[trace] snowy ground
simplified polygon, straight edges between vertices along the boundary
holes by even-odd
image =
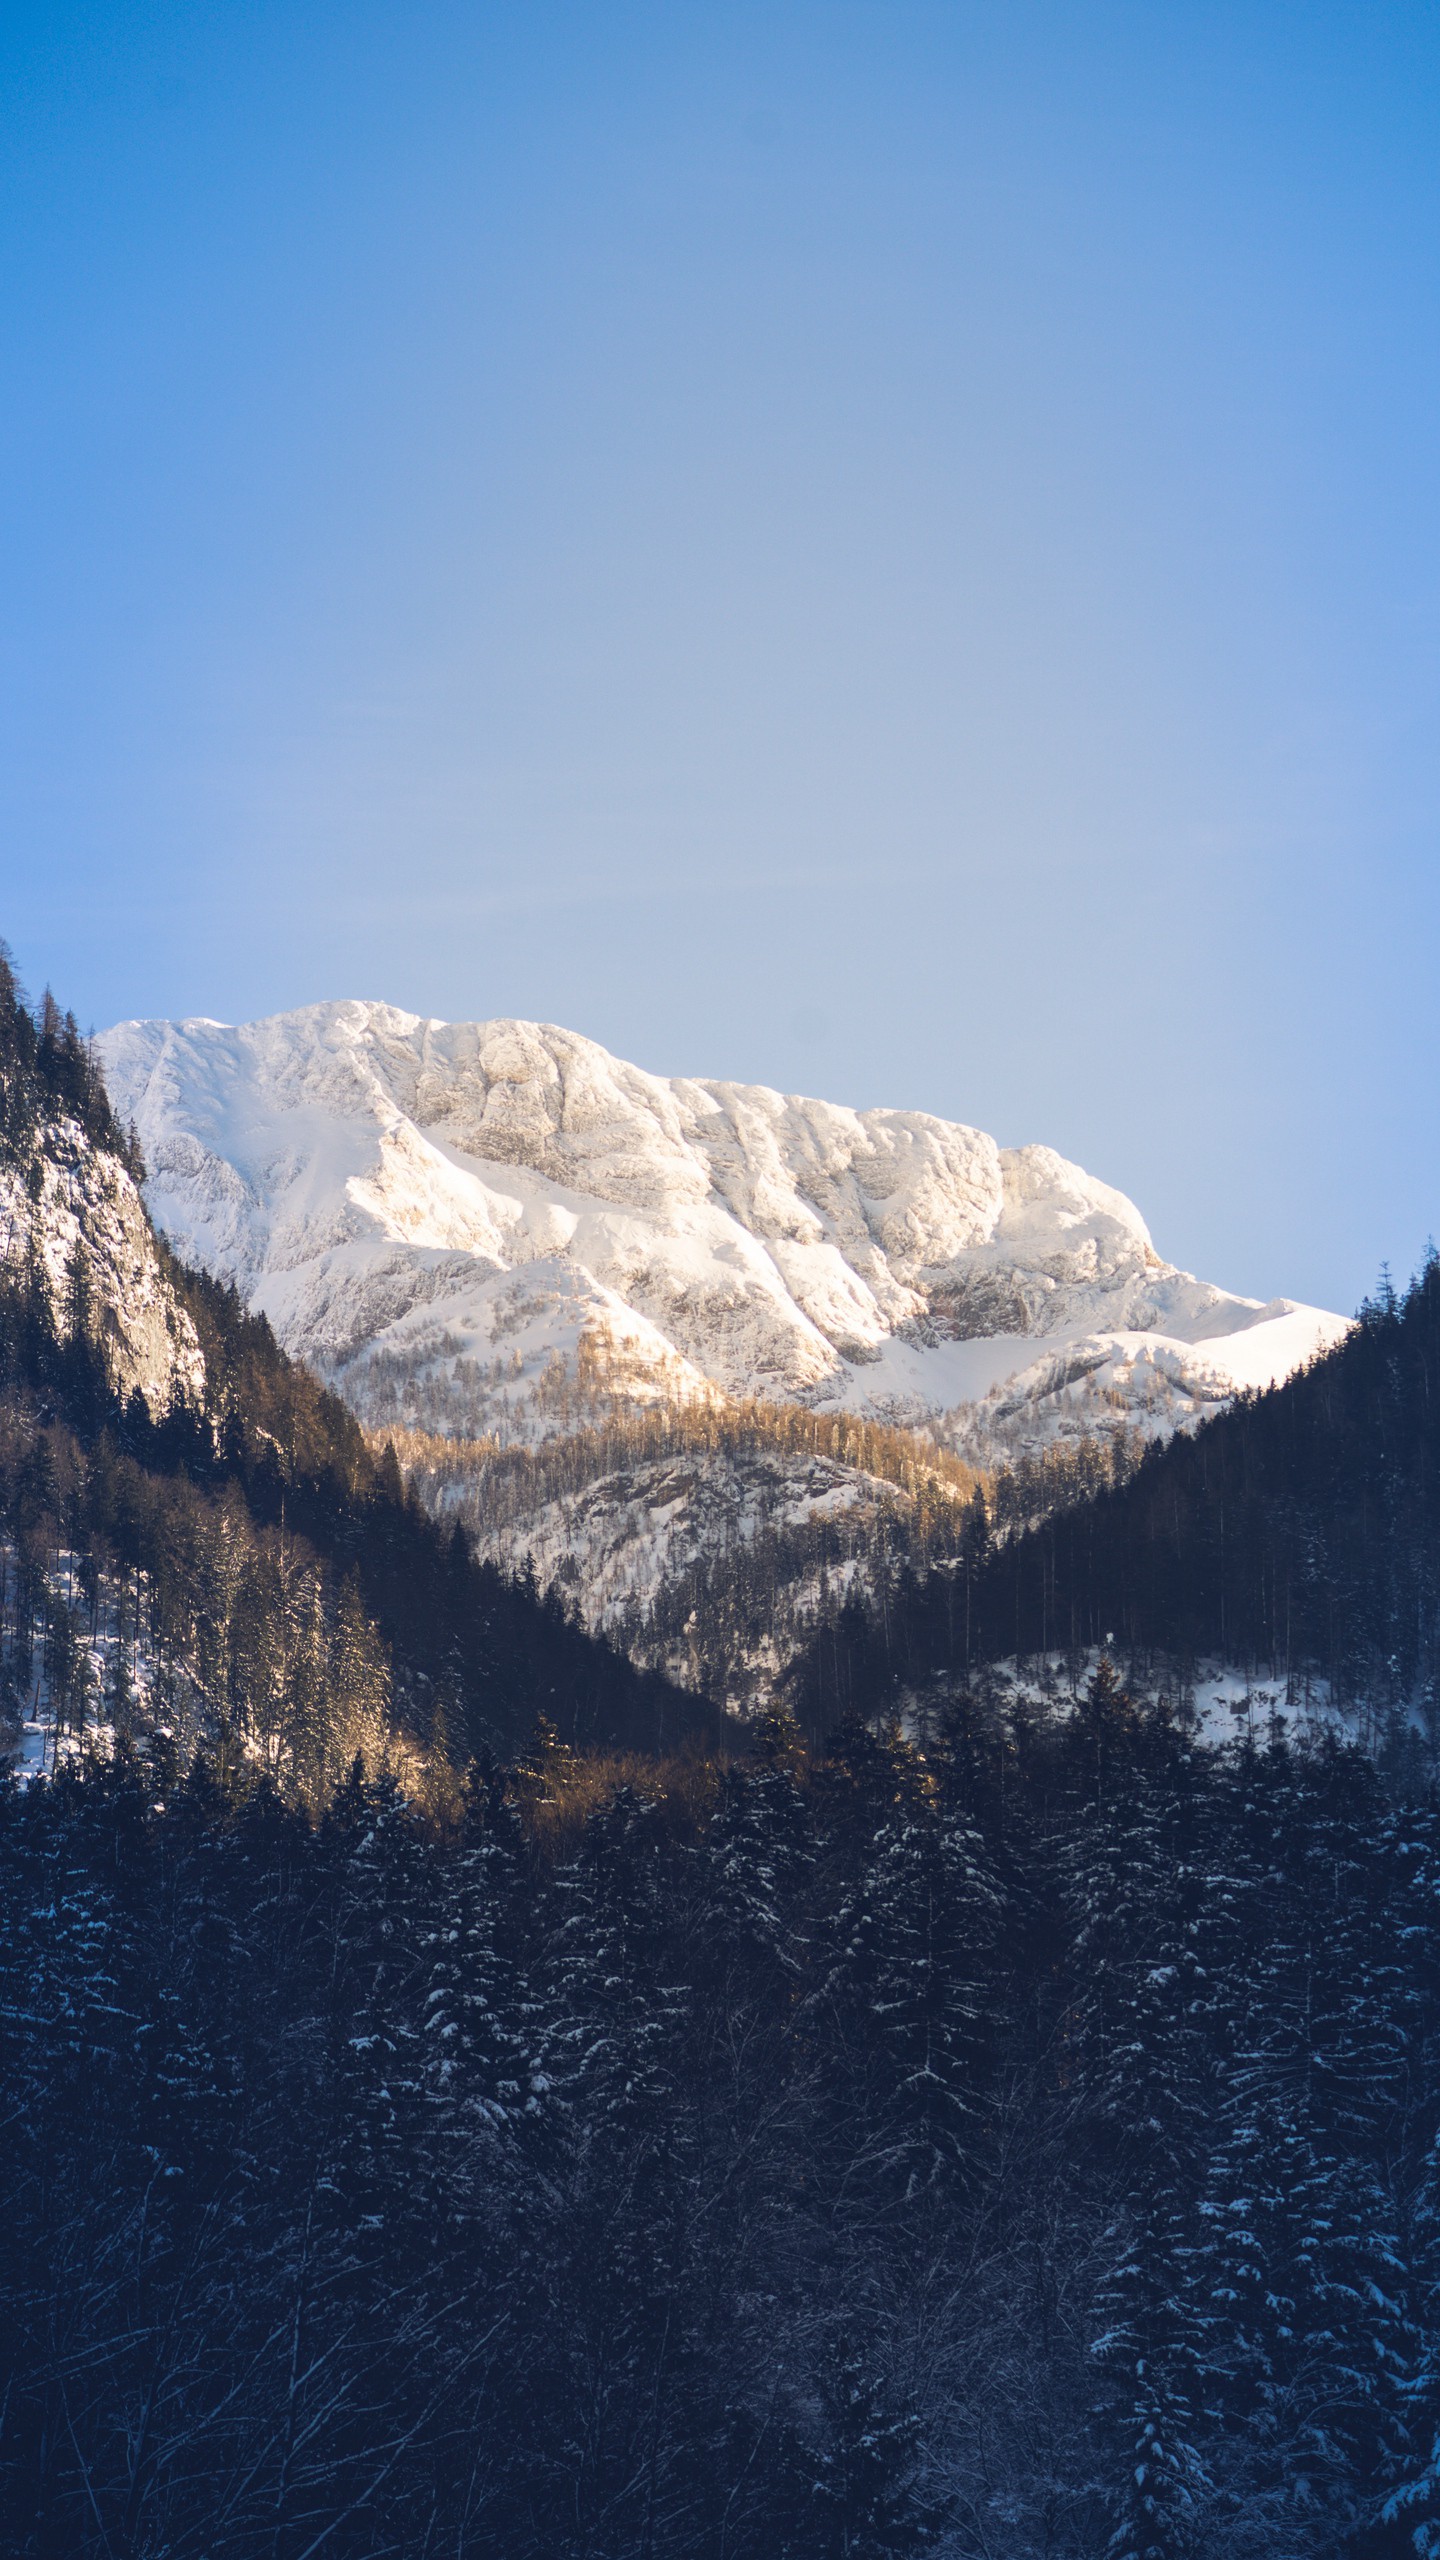
[[[1290,1684],[1212,1661],[1200,1665],[1186,1688],[1154,1666],[1145,1674],[1126,1664],[1122,1651],[1111,1650],[1110,1658],[1122,1683],[1140,1700],[1165,1695],[1192,1720],[1197,1739],[1214,1746],[1244,1739],[1262,1742],[1273,1726],[1292,1740],[1317,1737],[1326,1730],[1370,1741],[1372,1720],[1363,1706],[1345,1710],[1332,1704],[1328,1683],[1310,1678]],[[1106,1649],[1096,1646],[1077,1659],[1062,1653],[1001,1661],[977,1671],[976,1682],[992,1684],[1000,1693],[1058,1714],[1072,1713]],[[908,1720],[922,1727],[928,1701],[918,1693],[911,1702]]]

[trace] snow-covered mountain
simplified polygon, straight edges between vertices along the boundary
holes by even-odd
[[[1342,1319],[1292,1302],[1243,1300],[1162,1262],[1133,1203],[1042,1145],[1005,1151],[984,1133],[919,1112],[850,1109],[752,1086],[648,1075],[570,1031],[520,1021],[440,1024],[374,1002],[323,1004],[235,1029],[207,1021],[122,1023],[100,1042],[112,1096],[136,1124],[150,1169],[148,1204],[163,1230],[267,1313],[281,1341],[333,1377],[361,1412],[397,1413],[441,1430],[532,1438],[563,1426],[564,1382],[586,1371],[631,1400],[757,1394],[918,1425],[981,1457],[1126,1418],[1173,1428],[1246,1386],[1271,1383],[1340,1336]]]

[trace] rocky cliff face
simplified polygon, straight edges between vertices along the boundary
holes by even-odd
[[[117,1157],[90,1139],[76,1122],[62,1117],[47,1124],[29,1162],[0,1164],[0,1260],[11,1272],[34,1269],[63,1340],[80,1314],[104,1350],[111,1377],[124,1397],[138,1391],[158,1418],[178,1398],[200,1400],[204,1365],[192,1322],[170,1285],[137,1186]]]
[[[525,1438],[563,1428],[563,1382],[596,1356],[631,1401],[756,1394],[916,1424],[980,1456],[1125,1419],[1169,1429],[1246,1385],[1283,1375],[1343,1329],[1322,1311],[1243,1300],[1165,1264],[1132,1202],[1041,1145],[1006,1151],[981,1132],[918,1112],[849,1109],[753,1086],[651,1076],[566,1030],[514,1021],[444,1025],[367,1002],[323,1005],[236,1029],[207,1022],[121,1024],[100,1043],[113,1098],[135,1120],[150,1167],[149,1204],[161,1227],[267,1313],[282,1341],[337,1381],[362,1414],[401,1407],[433,1428]]]

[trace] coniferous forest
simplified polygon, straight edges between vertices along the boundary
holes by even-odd
[[[1438,1265],[1376,1302],[1325,1362],[1126,1469],[976,1490],[947,1557],[849,1602],[800,1661],[790,1698],[744,1727],[582,1633],[558,1602],[482,1564],[234,1296],[152,1248],[198,1383],[159,1412],[120,1385],[81,1222],[59,1280],[46,1256],[55,1164],[143,1171],[72,1020],[26,1002],[0,973],[0,1175],[16,1240],[0,1280],[0,1676],[7,1741],[48,1715],[49,1760],[0,1785],[0,2548],[40,2560],[490,2560],[1100,2560],[1436,2560],[1440,2535],[1440,1815],[1435,1789]],[[1251,1681],[1230,1739],[1198,1723],[1193,1688],[1206,1660]]]
[[[132,1755],[0,1801],[4,2132],[1,2496],[14,2549],[35,2553],[669,2555],[1095,2554],[1426,2553],[1440,2540],[1440,2206],[1434,2146],[1440,2110],[1440,1826],[1433,1805],[1397,1805],[1353,1746],[1196,1751],[1170,1719],[1133,1708],[1107,1664],[1068,1721],[1006,1733],[961,1700],[923,1761],[898,1735],[847,1724],[818,1761],[774,1718],[751,1762],[685,1788],[618,1789],[583,1812],[564,1745],[549,1744],[510,1780],[474,1775],[447,1826],[423,1820],[389,1777],[346,1782],[317,1822],[258,1787]]]
[[[1203,1659],[1225,1660],[1294,1693],[1316,1691],[1367,1716],[1402,1753],[1418,1722],[1430,1762],[1440,1744],[1440,1259],[1433,1251],[1403,1295],[1385,1283],[1339,1348],[1271,1393],[1243,1398],[1196,1433],[1153,1446],[1126,1479],[997,1538],[981,1498],[954,1557],[936,1572],[896,1574],[880,1610],[857,1610],[814,1643],[796,1676],[796,1698],[807,1720],[820,1725],[851,1705],[878,1709],[903,1690],[965,1677],[983,1663],[1054,1654],[1076,1660],[1099,1644],[1114,1647],[1181,1696]]]

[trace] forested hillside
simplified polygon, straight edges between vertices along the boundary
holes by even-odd
[[[478,1553],[514,1571],[533,1568],[539,1582],[632,1659],[744,1713],[767,1700],[812,1633],[833,1618],[854,1585],[867,1589],[900,1558],[926,1563],[958,1546],[979,1480],[973,1470],[920,1436],[844,1414],[713,1392],[704,1400],[635,1408],[600,1386],[588,1416],[537,1442],[512,1445],[395,1427],[390,1435],[410,1483],[439,1519],[463,1524]],[[1045,1463],[1071,1467],[1068,1453]]]
[[[407,1491],[392,1451],[371,1451],[348,1409],[280,1349],[229,1288],[179,1265],[149,1229],[133,1185],[138,1163],[75,1024],[49,1001],[33,1016],[0,959],[0,1185],[10,1209],[0,1281],[0,1705],[12,1742],[28,1701],[78,1740],[98,1721],[123,1733],[159,1720],[183,1747],[254,1760],[292,1789],[322,1802],[357,1749],[372,1762],[394,1741],[447,1757],[516,1749],[542,1713],[572,1741],[650,1748],[717,1731],[706,1705],[642,1675],[525,1584],[475,1561],[463,1536],[437,1528]],[[151,1302],[144,1370],[128,1357],[140,1296]]]
[[[1127,1480],[998,1537],[977,1516],[957,1561],[927,1575],[894,1576],[882,1610],[853,1609],[811,1648],[795,1685],[803,1715],[818,1726],[849,1705],[876,1711],[902,1691],[952,1682],[985,1663],[1057,1653],[1079,1661],[1102,1644],[1181,1686],[1200,1660],[1222,1661],[1292,1689],[1322,1683],[1329,1698],[1393,1724],[1415,1711],[1436,1747],[1440,1672],[1440,1261],[1433,1254],[1402,1296],[1385,1286],[1342,1345],[1278,1388],[1242,1401],[1194,1434],[1151,1449]]]

